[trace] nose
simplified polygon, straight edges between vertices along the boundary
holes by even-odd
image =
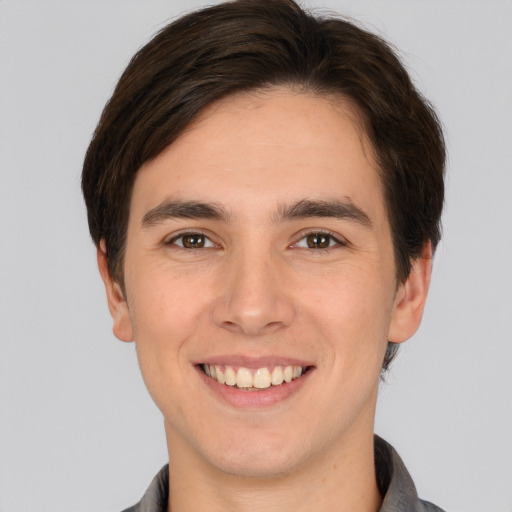
[[[250,336],[260,336],[273,333],[289,326],[295,317],[295,308],[289,292],[290,284],[285,278],[283,270],[283,263],[277,262],[278,258],[272,256],[270,252],[265,254],[248,251],[244,254],[240,254],[228,263],[229,267],[223,275],[221,288],[223,292],[214,305],[213,314],[214,321],[220,328]]]

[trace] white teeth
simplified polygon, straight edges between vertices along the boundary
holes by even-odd
[[[281,366],[276,366],[273,371],[272,374],[272,379],[271,381],[272,385],[280,385],[282,384],[284,380],[283,375],[283,371]]]
[[[226,366],[225,373],[225,383],[230,386],[232,386],[236,385],[237,379],[236,380],[236,375],[232,367],[230,366]]]
[[[299,366],[294,366],[293,368],[292,379],[294,379],[300,377],[302,373],[302,368]]]
[[[266,389],[272,386],[276,386],[280,385],[284,382],[288,383],[295,379],[301,377],[304,372],[304,368],[300,366],[275,366],[271,373],[265,366],[254,371],[244,367],[239,367],[237,372],[230,366],[226,365],[224,370],[222,365],[211,365],[203,364],[204,373],[221,384],[225,384],[229,386],[236,386],[240,388],[246,388]]]
[[[236,379],[237,387],[241,387],[248,388],[253,386],[253,378],[251,372],[247,368],[241,367],[238,370]]]
[[[259,368],[255,373],[253,379],[253,386],[259,389],[263,389],[267,388],[271,386],[271,375],[267,368]]]
[[[215,371],[216,377],[219,383],[224,384],[225,382],[225,376],[220,367],[219,366],[215,366]]]

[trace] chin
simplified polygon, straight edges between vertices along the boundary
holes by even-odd
[[[243,478],[263,479],[283,477],[293,472],[297,465],[296,457],[283,453],[277,453],[261,452],[257,454],[252,453],[236,454],[221,457],[216,460],[210,461],[217,469],[226,474]]]
[[[274,478],[287,475],[306,462],[307,456],[307,451],[304,446],[297,446],[298,439],[293,440],[288,436],[282,434],[278,436],[262,432],[258,435],[252,436],[243,435],[238,437],[232,435],[219,445],[212,447],[209,454],[205,454],[211,465],[226,474],[246,478]]]

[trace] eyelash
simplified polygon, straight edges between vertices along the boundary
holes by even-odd
[[[320,230],[314,230],[302,234],[302,235],[297,241],[290,245],[290,248],[309,249],[316,251],[326,252],[337,246],[347,247],[348,243],[332,232]],[[192,231],[178,234],[165,242],[166,245],[171,245],[181,250],[189,251],[193,250],[210,249],[216,245],[207,235],[200,231]],[[203,238],[205,243],[209,245],[205,247],[186,247],[183,242],[184,237],[190,237]],[[306,240],[310,236],[324,237],[329,241],[327,247],[311,247]],[[302,241],[306,241],[307,247],[297,245]],[[176,242],[181,239],[183,244],[177,244]],[[333,246],[330,244],[334,242]]]
[[[189,231],[191,232],[186,232],[178,234],[174,236],[165,242],[166,245],[174,246],[179,249],[187,251],[192,250],[208,249],[212,248],[212,246],[216,245],[206,234],[200,231]],[[206,241],[204,242],[212,244],[208,247],[196,247],[198,248],[187,247],[183,246],[183,240],[181,245],[176,244],[177,241],[186,237],[191,237],[202,238]]]
[[[313,230],[302,234],[298,241],[293,243],[291,247],[297,247],[300,249],[309,249],[320,252],[326,252],[333,249],[337,246],[341,246],[344,247],[348,246],[348,242],[342,238],[338,235],[329,231],[321,230]],[[319,236],[327,238],[330,244],[326,247],[298,247],[298,243],[312,236]],[[332,243],[333,241],[333,245],[329,245]]]

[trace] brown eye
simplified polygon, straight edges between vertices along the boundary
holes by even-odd
[[[205,236],[200,234],[191,234],[182,236],[182,244],[184,248],[193,249],[204,248],[205,244]]]
[[[308,247],[314,249],[321,249],[328,248],[333,240],[331,236],[327,234],[319,233],[315,233],[307,236],[306,241]]]
[[[185,233],[174,238],[169,241],[168,244],[177,246],[181,248],[188,249],[196,249],[211,248],[215,246],[215,245],[208,237],[201,233]]]

